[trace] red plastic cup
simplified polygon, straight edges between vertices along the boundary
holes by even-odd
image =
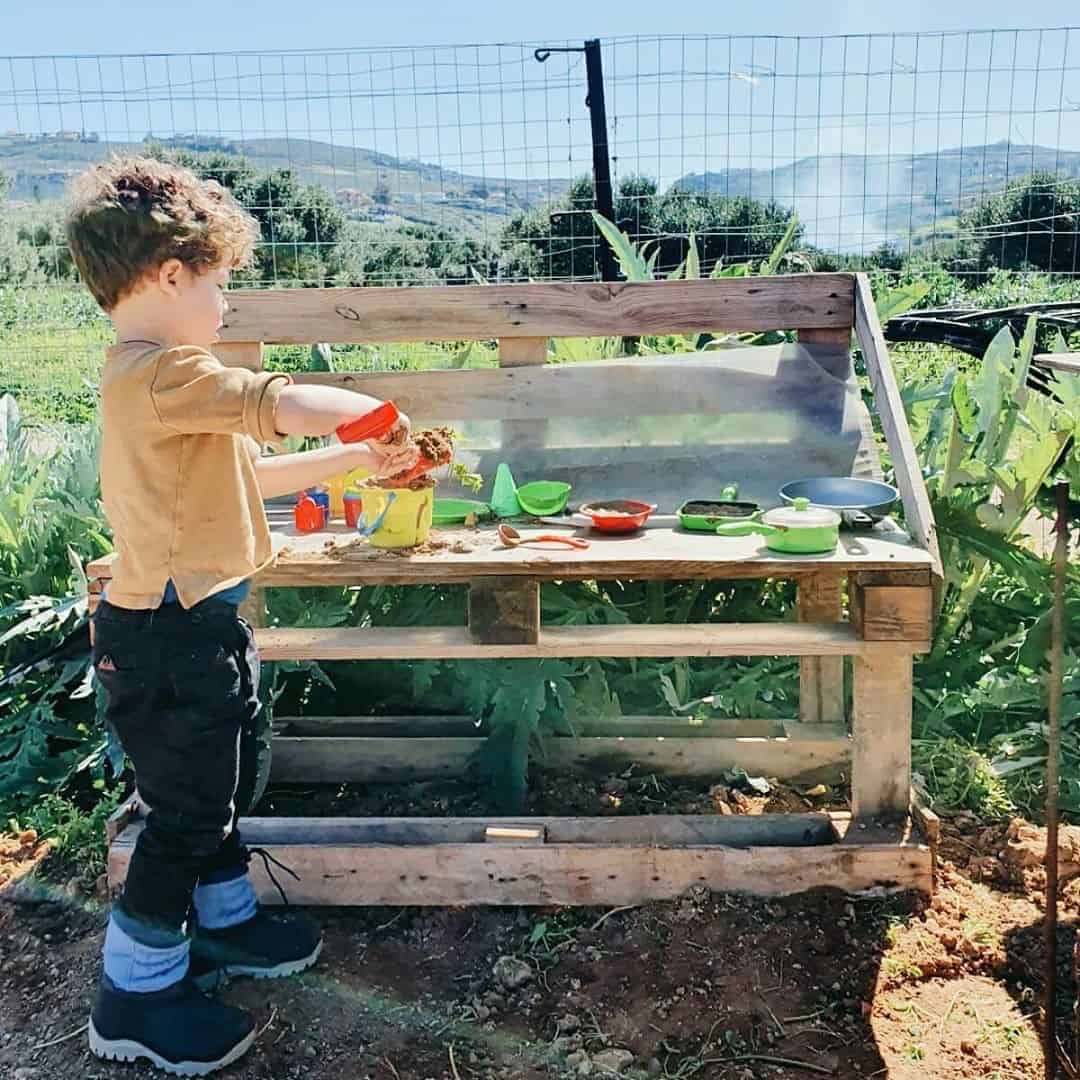
[[[343,497],[345,522],[349,528],[355,528],[359,521],[362,511],[362,498],[358,493],[347,492]]]
[[[390,433],[400,418],[400,414],[393,402],[385,402],[375,409],[358,418],[340,425],[336,430],[337,436],[342,443],[354,443],[381,439]]]

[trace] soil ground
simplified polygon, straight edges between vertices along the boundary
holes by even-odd
[[[1043,1076],[1038,1029],[1041,957],[1040,833],[1019,823],[986,825],[964,815],[944,822],[936,895],[929,903],[915,895],[852,898],[827,890],[774,901],[702,892],[668,903],[629,909],[314,909],[327,942],[319,966],[304,976],[276,983],[235,981],[223,994],[256,1014],[261,1031],[252,1052],[223,1076],[246,1080],[518,1080],[610,1076],[744,1080],[811,1076],[1022,1080]],[[107,1065],[89,1056],[82,1031],[97,976],[106,909],[73,887],[51,884],[47,847],[25,833],[0,840],[0,1080],[98,1080],[159,1075],[141,1066]],[[1063,893],[1059,947],[1060,1035],[1070,1045],[1071,959],[1080,889],[1069,883]],[[828,801],[773,794],[745,805],[730,791],[676,798],[666,809],[707,811],[725,800],[738,813]],[[411,813],[466,812],[464,796],[435,795],[421,785]],[[610,778],[599,792],[624,801],[614,811],[648,812],[639,791],[609,792]],[[349,812],[376,812],[386,799],[370,793],[347,800]],[[563,789],[556,812],[571,813],[575,800]],[[537,796],[534,812],[552,812],[549,797]],[[394,811],[411,798],[399,788]]]

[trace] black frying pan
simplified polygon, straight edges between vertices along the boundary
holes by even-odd
[[[797,498],[808,498],[813,505],[841,512],[861,512],[876,520],[886,516],[898,497],[898,491],[890,485],[878,481],[839,477],[828,477],[801,480],[788,483],[781,488],[779,493],[784,502],[791,503]]]

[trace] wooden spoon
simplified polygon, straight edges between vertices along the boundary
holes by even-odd
[[[510,525],[503,523],[498,526],[498,537],[501,545],[508,548],[514,548],[524,544],[543,543],[552,543],[559,544],[576,549],[586,549],[590,546],[588,541],[582,538],[550,534],[524,537]]]

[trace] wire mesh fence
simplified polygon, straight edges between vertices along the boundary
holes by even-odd
[[[75,284],[60,225],[65,187],[76,172],[114,153],[150,153],[177,158],[225,182],[260,220],[262,239],[248,283],[262,285],[371,285],[537,279],[592,280],[607,273],[592,215],[598,204],[597,169],[606,164],[612,181],[611,217],[637,242],[655,241],[657,274],[672,272],[695,244],[703,272],[767,254],[796,215],[796,247],[813,267],[898,266],[905,257],[924,255],[970,277],[1001,267],[1076,275],[1080,266],[1080,31],[1057,28],[827,37],[660,36],[611,38],[594,45],[603,74],[590,85],[586,43],[579,41],[306,51],[0,57],[0,248],[0,329],[9,361],[16,350],[30,364],[59,333],[83,341],[101,325]],[[602,101],[607,119],[598,135],[595,110]]]

